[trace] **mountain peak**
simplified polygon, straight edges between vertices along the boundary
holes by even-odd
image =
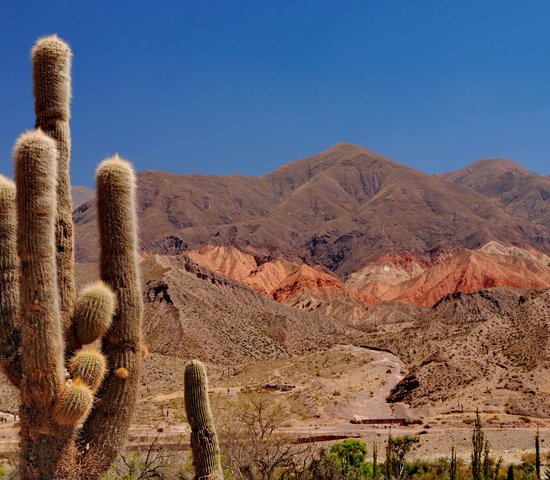
[[[498,183],[509,177],[518,179],[521,178],[535,177],[535,174],[518,164],[504,157],[497,157],[495,158],[484,158],[476,161],[470,164],[465,168],[437,175],[446,181],[471,187],[477,190],[478,185],[484,185]]]
[[[464,169],[471,171],[490,170],[492,173],[499,174],[510,172],[514,173],[531,174],[531,172],[525,168],[509,159],[504,157],[497,157],[495,158],[484,158],[472,163]]]
[[[345,141],[341,141],[317,155],[328,155],[332,154],[347,155],[355,155],[360,154],[367,155],[373,157],[380,158],[384,157],[378,153],[363,146],[351,143]]]

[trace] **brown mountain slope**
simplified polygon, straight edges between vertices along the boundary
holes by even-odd
[[[342,276],[347,276],[369,261],[377,260],[382,254],[409,251],[423,259],[434,259],[440,252],[465,248],[476,248],[492,240],[550,251],[550,235],[546,226],[515,218],[470,188],[448,182],[401,165],[364,148],[343,143],[311,157],[288,164],[263,177],[176,175],[155,171],[142,172],[138,176],[140,229],[143,248],[148,251],[170,254],[200,248],[209,243],[217,245],[232,244],[258,258],[269,259],[283,257],[292,262],[320,264]],[[95,206],[90,202],[75,210],[75,221],[77,228],[77,258],[82,261],[91,261],[95,238]]]
[[[328,347],[341,341],[346,342],[358,334],[345,328],[333,320],[319,313],[305,313],[276,302],[267,296],[257,292],[238,282],[218,274],[197,264],[185,255],[171,256],[147,255],[141,261],[142,282],[145,305],[143,328],[147,346],[152,352],[182,358],[198,358],[218,364],[233,364],[251,360],[298,355]],[[97,264],[77,264],[78,289],[98,278]]]
[[[438,406],[438,410],[443,413],[470,409],[478,407],[483,411],[501,412],[546,417],[550,414],[550,393],[547,382],[550,366],[550,291],[523,291],[501,288],[469,294],[455,293],[437,304],[412,326],[396,333],[380,335],[374,342],[400,353],[413,365],[412,372],[393,390],[391,398],[395,401],[405,401],[418,405],[428,402]]]
[[[90,188],[83,186],[71,186],[71,192],[73,203],[74,210],[95,197],[95,191]]]
[[[514,214],[550,227],[550,177],[540,176],[533,173],[507,159],[501,158],[494,159],[482,159],[470,165],[464,169],[440,175],[441,178],[448,182],[469,187],[487,197],[495,200],[508,211]]]
[[[255,359],[279,357],[294,354],[302,354],[332,345],[343,339],[347,331],[332,320],[322,315],[301,312],[281,304],[237,282],[217,274],[196,264],[184,256],[173,257],[153,255],[142,262],[145,304],[144,332],[149,348],[158,353],[187,358],[195,357],[216,363],[229,364]]]

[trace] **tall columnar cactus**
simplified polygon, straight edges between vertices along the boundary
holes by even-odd
[[[191,427],[191,446],[195,471],[195,480],[223,480],[223,473],[220,461],[220,454],[218,440],[209,403],[208,392],[208,386],[206,370],[203,364],[197,360],[193,360],[186,365],[184,378],[185,398],[185,406],[187,419]]]
[[[57,252],[56,258],[61,317],[64,329],[70,336],[69,345],[72,339],[72,330],[68,328],[72,317],[72,309],[75,301],[74,268],[74,243],[69,168],[71,151],[70,116],[72,52],[67,44],[54,35],[40,39],[32,49],[33,71],[33,86],[35,101],[36,126],[55,140],[58,151],[57,166],[55,236]]]
[[[96,175],[99,230],[101,235],[101,280],[85,288],[76,300],[74,284],[73,231],[69,175],[70,145],[69,117],[71,52],[67,44],[54,35],[39,40],[33,49],[34,87],[37,129],[22,134],[14,148],[15,184],[0,175],[0,361],[10,380],[20,390],[20,471],[22,479],[99,479],[111,464],[124,440],[136,400],[141,366],[141,326],[142,308],[138,270],[134,175],[131,165],[117,157],[106,160],[99,167]],[[101,350],[93,343],[101,338]]]

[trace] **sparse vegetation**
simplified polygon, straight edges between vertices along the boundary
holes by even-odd
[[[138,451],[120,455],[118,460],[103,480],[147,480],[168,478],[167,476],[171,462],[170,457],[164,449],[158,445],[158,435],[150,444],[145,452]]]

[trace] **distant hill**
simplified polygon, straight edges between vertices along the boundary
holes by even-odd
[[[529,221],[550,227],[550,177],[537,175],[531,172],[507,159],[501,158],[480,160],[461,170],[439,175],[445,181],[455,184],[469,187],[488,198],[495,200],[499,206],[503,207],[505,211]]]
[[[138,173],[138,198],[145,307],[144,331],[148,345],[155,354],[177,358],[199,357],[223,365],[312,352],[340,342],[356,342],[389,349],[399,355],[410,368],[410,373],[393,391],[390,398],[417,406],[433,405],[443,415],[480,407],[483,411],[546,417],[550,416],[550,394],[546,385],[550,367],[550,178],[535,174],[506,159],[483,159],[461,170],[435,176],[422,173],[356,145],[341,143],[319,154],[287,164],[263,177],[170,174],[159,170]],[[95,200],[91,199],[74,210],[80,285],[93,276],[97,245]]]

